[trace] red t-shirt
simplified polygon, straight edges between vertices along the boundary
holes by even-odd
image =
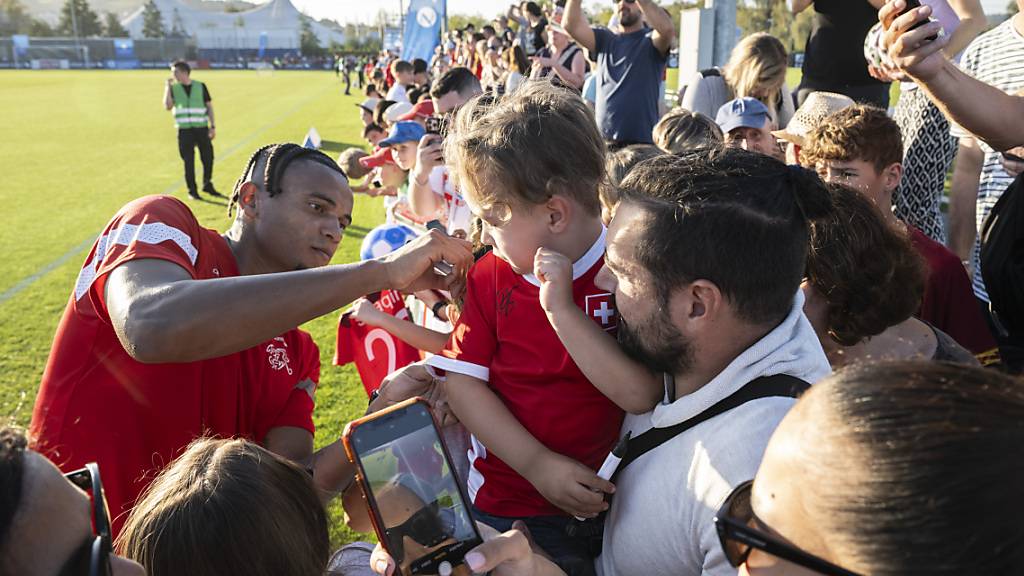
[[[382,328],[369,326],[359,321],[352,321],[349,311],[340,315],[337,332],[336,351],[332,363],[339,366],[354,362],[368,396],[378,388],[385,377],[398,369],[421,359],[419,350],[394,336]],[[404,320],[409,318],[409,313],[406,308],[401,293],[391,290],[384,290],[373,304],[378,310]]]
[[[86,259],[55,335],[33,413],[30,432],[34,447],[67,472],[92,461],[99,463],[116,535],[136,500],[147,484],[197,436],[243,437],[261,442],[269,429],[281,426],[301,427],[313,433],[313,397],[319,376],[319,352],[309,335],[296,329],[253,348],[223,357],[189,363],[143,364],[130,357],[120,344],[110,322],[104,296],[105,279],[118,266],[134,259],[163,259],[177,264],[197,280],[238,275],[235,259],[225,240],[215,231],[201,227],[189,209],[176,198],[151,195],[134,201],[122,208],[106,226]]]
[[[539,281],[531,275],[521,276],[491,252],[479,260],[470,271],[464,308],[444,352],[427,360],[429,365],[485,381],[519,422],[544,446],[597,470],[617,440],[624,412],[590,383],[576,365],[557,336],[539,302]],[[515,517],[565,514],[547,500],[527,481],[473,438],[470,453],[469,491],[475,505],[484,512],[498,516]],[[575,303],[608,332],[614,332],[618,318],[611,295],[594,285],[594,279],[603,264],[604,234],[573,267],[573,296]]]
[[[907,225],[911,241],[917,252],[925,259],[928,269],[928,277],[918,317],[948,334],[962,346],[977,355],[996,349],[996,343],[983,318],[964,266],[955,254],[914,227]]]

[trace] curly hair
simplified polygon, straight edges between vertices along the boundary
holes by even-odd
[[[808,134],[805,147],[801,151],[801,162],[810,165],[820,162],[861,160],[872,163],[876,170],[880,172],[893,164],[903,162],[903,140],[899,126],[885,111],[877,107],[858,104],[838,111],[828,116]]]
[[[925,264],[912,246],[908,237],[886,223],[878,209],[867,197],[850,188],[835,184],[827,186],[835,207],[833,214],[812,223],[806,270],[807,280],[827,303],[827,327],[829,336],[843,346],[851,346],[911,317],[920,306],[926,278]]]

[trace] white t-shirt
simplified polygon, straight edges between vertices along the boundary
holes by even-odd
[[[409,101],[405,87],[396,81],[394,85],[389,90],[386,95],[386,99],[397,102],[409,102]]]
[[[1012,94],[1024,88],[1024,38],[1013,25],[1014,21],[1024,16],[1016,16],[975,39],[963,53],[960,64],[962,70],[981,81]],[[976,208],[976,224],[980,235],[981,227],[1001,195],[1014,180],[1002,167],[1000,153],[978,138],[978,143],[985,155],[980,178]],[[976,296],[985,302],[989,301],[981,273],[975,272],[973,280],[973,287]],[[972,137],[970,133],[954,123],[951,127],[951,134],[957,138]],[[974,270],[979,270],[979,254],[980,246],[976,240],[972,260]]]
[[[468,206],[455,186],[454,180],[450,177],[448,168],[444,166],[435,166],[429,175],[428,182],[432,191],[443,199],[447,216],[447,231],[450,236],[457,230],[463,230],[468,238],[470,232],[472,216]]]
[[[753,400],[699,424],[673,438],[633,462],[615,478],[616,490],[606,519],[602,554],[596,561],[599,576],[637,575],[652,576],[706,575],[733,576],[738,572],[728,562],[720,545],[713,520],[718,509],[735,486],[754,478],[771,434],[795,401],[791,398],[775,397]],[[802,311],[804,296],[798,291],[789,314],[778,327],[739,355],[723,371],[702,388],[671,403],[663,403],[644,415],[627,415],[623,428],[635,437],[653,427],[666,428],[694,417],[757,377],[786,373],[813,384],[830,373],[830,366],[814,331]]]

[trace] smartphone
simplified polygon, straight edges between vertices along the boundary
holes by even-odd
[[[469,509],[469,501],[463,484],[455,474],[448,451],[427,402],[420,398],[414,398],[349,423],[343,433],[343,443],[348,457],[357,466],[356,479],[362,490],[378,540],[398,565],[397,574],[404,576],[421,575],[451,575],[468,576],[471,572],[463,562],[464,554],[482,542]]]
[[[448,123],[449,119],[448,116],[431,116],[425,119],[425,129],[426,133],[440,135],[443,139],[446,135],[448,130]]]
[[[902,15],[912,10],[921,6],[920,0],[905,0],[906,4],[906,8],[898,15]],[[926,20],[920,21],[911,26],[910,30],[918,28],[924,25],[931,20],[927,19]],[[926,41],[933,41],[937,39],[937,34],[926,38]]]
[[[440,276],[447,276],[453,272],[454,268],[451,264],[443,260],[433,265],[433,271]],[[424,225],[429,230],[437,230],[443,233],[447,234],[447,229],[445,225],[435,218]]]

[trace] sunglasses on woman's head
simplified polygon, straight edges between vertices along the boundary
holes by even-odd
[[[731,566],[738,567],[745,563],[754,548],[776,557],[827,576],[858,576],[856,572],[849,571],[818,557],[803,551],[779,538],[753,526],[755,522],[763,526],[765,524],[756,519],[751,506],[750,499],[753,481],[747,481],[736,487],[717,512],[714,520],[720,543]]]
[[[89,463],[83,468],[64,475],[66,479],[88,493],[90,498],[92,537],[85,540],[66,563],[60,572],[60,576],[110,576],[111,534],[110,519],[97,463]]]

